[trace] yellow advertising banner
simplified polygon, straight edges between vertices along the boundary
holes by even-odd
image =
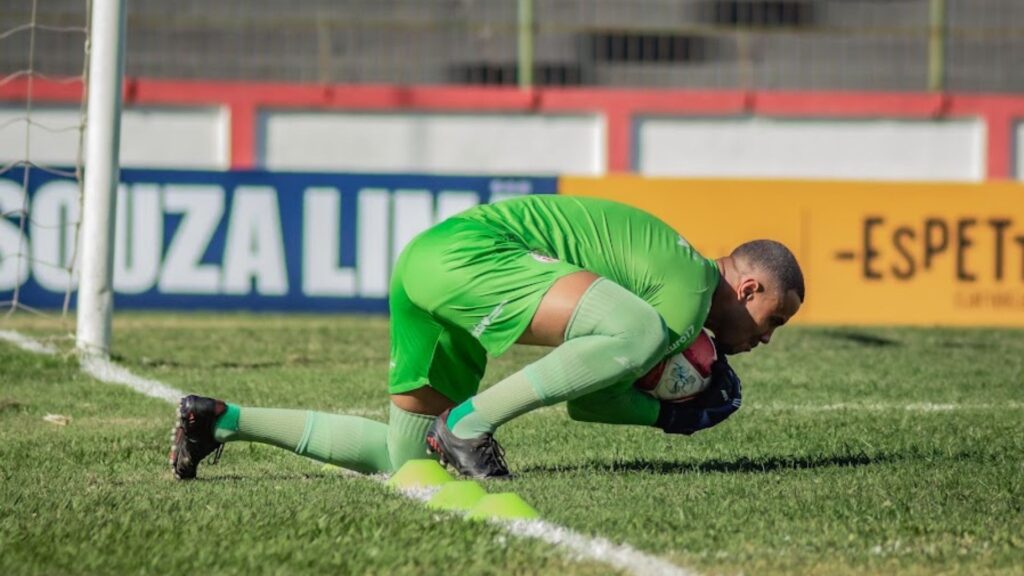
[[[774,238],[790,247],[803,265],[807,287],[807,302],[795,320],[803,323],[867,325],[953,325],[1024,326],[1024,185],[1009,183],[974,184],[646,179],[629,175],[600,178],[562,177],[559,184],[560,194],[602,197],[636,206],[657,215],[674,227],[707,257],[726,255],[738,244],[754,238]]]

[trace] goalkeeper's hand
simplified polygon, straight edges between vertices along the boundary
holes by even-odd
[[[675,403],[662,401],[658,418],[654,425],[667,433],[690,435],[697,431],[712,427],[724,421],[741,407],[742,395],[740,379],[729,365],[723,354],[712,366],[712,378],[708,387],[695,398],[685,403]]]

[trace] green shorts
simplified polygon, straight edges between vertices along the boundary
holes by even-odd
[[[403,251],[396,264],[390,284],[391,342],[389,392],[393,394],[407,392],[428,384],[457,404],[477,393],[489,355],[496,358],[510,348],[528,327],[543,296],[556,280],[581,268],[534,251],[519,240],[482,222],[456,217],[447,220],[417,236]]]

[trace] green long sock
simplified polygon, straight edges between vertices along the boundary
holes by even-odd
[[[390,472],[412,457],[427,458],[423,438],[434,417],[408,413],[391,404],[389,425],[364,418],[301,410],[252,408],[228,404],[228,410],[217,420],[214,437],[220,442],[249,441],[280,447],[314,459],[364,473]]]
[[[238,407],[237,429],[231,431],[230,424],[231,404],[229,409],[218,421],[215,430],[215,438],[222,442],[239,441],[248,441],[277,446],[314,459],[364,473],[389,472],[391,468],[387,448],[387,424],[363,418],[302,410]]]
[[[643,300],[611,281],[600,279],[592,284],[581,298],[566,331],[565,342],[545,356],[453,409],[447,422],[453,433],[460,438],[474,438],[494,431],[496,427],[520,415],[540,407],[573,399],[604,388],[624,379],[642,374],[664,353],[668,343],[666,330],[659,314]]]
[[[390,460],[393,470],[398,470],[407,461],[411,459],[418,459],[435,458],[427,453],[425,439],[427,431],[433,423],[436,417],[408,412],[401,409],[392,403],[390,406],[387,442]]]

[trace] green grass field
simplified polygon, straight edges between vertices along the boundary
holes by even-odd
[[[607,537],[704,574],[1024,574],[1024,331],[801,328],[783,329],[771,346],[733,361],[745,384],[744,409],[721,427],[690,437],[669,437],[656,430],[572,423],[561,408],[548,408],[517,420],[499,431],[517,480],[490,490],[514,489],[552,521],[583,534]],[[0,574],[241,573],[495,573],[607,574],[609,566],[578,561],[553,546],[508,535],[499,527],[435,514],[413,500],[397,496],[379,482],[323,471],[318,464],[271,447],[229,444],[219,465],[201,467],[199,482],[175,483],[165,463],[173,411],[169,404],[83,375],[73,355],[37,356],[0,341]],[[306,408],[384,418],[387,353],[387,319],[340,316],[122,315],[115,322],[115,360],[134,372],[181,390],[213,395],[248,405]],[[60,333],[52,322],[20,317],[0,325],[38,338]],[[524,347],[491,364],[489,383],[539,354]],[[71,417],[64,427],[43,420],[48,413]]]

